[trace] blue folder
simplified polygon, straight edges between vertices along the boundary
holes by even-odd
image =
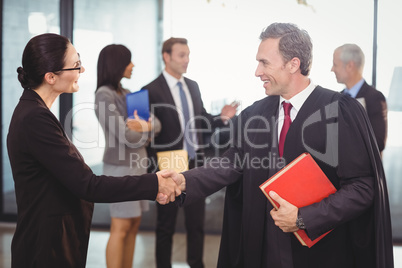
[[[149,101],[148,90],[144,89],[137,91],[126,95],[127,111],[129,119],[130,118],[134,118],[133,114],[135,110],[137,110],[138,116],[142,119],[148,121],[148,120],[150,116]]]

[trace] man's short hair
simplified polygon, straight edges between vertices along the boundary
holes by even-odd
[[[309,75],[312,63],[312,42],[310,37],[306,30],[299,29],[296,25],[289,23],[273,23],[266,28],[260,35],[260,39],[263,41],[270,38],[275,39],[279,39],[279,50],[285,62],[289,62],[292,58],[297,57],[300,61],[300,66],[301,74],[305,76]]]
[[[188,43],[187,39],[183,38],[178,38],[172,37],[168,39],[163,43],[162,50],[162,56],[166,51],[166,53],[171,54],[173,45],[177,43],[178,43],[182,44],[187,45]]]

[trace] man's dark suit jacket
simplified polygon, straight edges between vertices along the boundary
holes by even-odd
[[[273,207],[258,187],[282,167],[278,158],[276,121],[278,116],[279,96],[270,96],[255,103],[240,114],[237,120],[239,126],[232,147],[220,158],[210,160],[202,167],[183,172],[186,179],[186,196],[183,206],[188,205],[227,186],[221,244],[219,256],[218,267],[256,267],[306,268],[373,267],[382,268],[393,267],[391,223],[386,185],[381,159],[369,123],[366,112],[356,100],[318,86],[305,101],[288,131],[284,148],[284,158],[287,164],[305,151],[310,153],[338,191],[323,201],[300,209],[309,237],[313,239],[332,229],[334,230],[311,248],[303,247],[292,233],[285,233],[275,225],[269,213]]]
[[[149,90],[149,97],[151,112],[160,120],[162,127],[161,132],[155,137],[153,145],[152,142],[148,147],[148,153],[150,158],[155,157],[156,152],[163,151],[183,149],[183,136],[178,113],[170,89],[164,76],[161,74],[153,81],[142,88]],[[197,133],[198,143],[202,151],[208,144],[204,144],[203,133],[208,132],[212,132],[214,128],[223,126],[224,125],[219,116],[214,116],[208,113],[204,108],[198,84],[194,81],[188,78],[184,78],[190,93],[194,109],[195,127],[199,132]]]
[[[156,174],[148,174],[141,176],[129,176],[122,178],[95,175],[85,163],[77,148],[72,144],[66,135],[60,123],[35,91],[26,88],[15,110],[11,121],[7,138],[7,147],[14,180],[18,214],[17,224],[11,247],[12,253],[12,267],[62,267],[85,268],[88,243],[93,210],[93,202],[116,202],[132,200],[155,200],[158,190],[158,182]]]
[[[386,142],[387,136],[387,104],[384,95],[373,87],[364,82],[361,88],[356,96],[356,99],[360,98],[364,98],[365,101],[367,114],[374,132],[379,149],[380,153],[384,150]]]

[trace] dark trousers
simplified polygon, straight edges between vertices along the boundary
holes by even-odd
[[[205,199],[202,199],[188,206],[183,207],[184,211],[186,231],[187,231],[187,262],[191,268],[203,268],[204,266],[202,259],[203,257],[204,235],[205,203]],[[165,205],[159,205],[157,202],[157,218],[156,241],[156,260],[157,268],[171,268],[171,258],[172,252],[173,236],[175,229],[178,208],[176,204],[172,203]]]

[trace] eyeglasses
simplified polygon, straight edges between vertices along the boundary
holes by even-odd
[[[79,66],[78,67],[70,68],[66,68],[55,71],[49,71],[57,75],[59,72],[66,71],[71,71],[78,70],[80,74],[81,73],[83,66],[81,64],[81,60],[79,60],[75,63]],[[40,76],[43,76],[47,73],[45,73]],[[78,55],[79,57],[79,54]]]
[[[82,66],[81,64],[81,60],[80,60],[77,62],[79,66],[78,67],[70,68],[61,69],[55,72],[67,71],[71,71],[76,70],[80,71],[78,72],[81,73]]]
[[[77,70],[81,71],[81,67],[82,69],[81,65],[80,67],[73,68],[69,68],[58,70],[61,71],[70,71]]]

